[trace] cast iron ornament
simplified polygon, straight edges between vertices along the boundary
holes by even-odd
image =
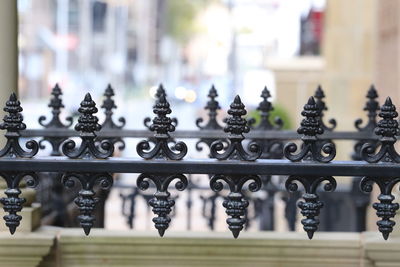
[[[116,124],[113,119],[113,109],[116,109],[117,107],[113,99],[114,94],[114,90],[109,83],[104,93],[105,98],[101,107],[102,109],[103,107],[105,115],[105,119],[104,121],[101,125],[101,129],[104,130],[110,130],[121,129],[125,126],[126,122],[125,118],[121,117],[118,119],[119,125]],[[121,143],[120,144],[118,148],[119,150],[123,150],[125,147],[125,143],[121,137],[116,137],[112,138],[102,139],[98,138],[99,141],[108,140],[114,145],[117,143]]]
[[[303,185],[305,192],[302,196],[304,201],[298,201],[298,206],[301,210],[301,213],[305,218],[300,221],[303,225],[303,229],[307,232],[309,239],[312,239],[314,233],[318,228],[319,222],[318,217],[320,213],[320,210],[323,206],[323,202],[319,201],[319,197],[316,192],[318,187],[324,182],[326,182],[323,187],[324,191],[328,191],[331,192],[335,190],[337,185],[336,181],[333,177],[329,176],[324,177],[316,176],[308,176],[304,177],[300,176],[289,176],[285,183],[285,188],[290,192],[296,192],[298,189],[298,185],[294,182],[297,181]]]
[[[299,126],[297,132],[304,135],[301,138],[303,142],[303,145],[300,152],[297,154],[292,154],[297,151],[297,145],[294,143],[288,143],[284,148],[284,154],[286,158],[293,162],[305,160],[314,161],[325,163],[330,162],[334,158],[336,154],[336,150],[334,144],[330,143],[326,143],[321,146],[317,144],[319,140],[318,141],[317,135],[323,134],[324,130],[321,125],[319,120],[320,114],[320,108],[317,106],[313,97],[310,97],[301,114],[306,118],[302,120],[300,128]],[[323,152],[328,155],[324,156],[320,153]]]
[[[169,132],[175,131],[175,127],[172,122],[171,118],[167,116],[171,111],[170,106],[164,94],[162,94],[154,107],[153,111],[156,115],[153,120],[153,124],[148,128],[155,133],[153,139],[155,139],[150,141],[155,143],[154,147],[151,150],[149,140],[145,140],[139,142],[136,148],[137,152],[139,156],[145,159],[161,158],[175,160],[181,160],[185,156],[187,152],[187,148],[186,144],[182,142],[176,142],[171,149],[167,144],[172,141]]]
[[[229,217],[226,221],[234,237],[237,238],[241,230],[243,229],[246,222],[246,218],[245,217],[247,208],[249,205],[249,201],[244,198],[242,191],[243,187],[246,182],[251,181],[247,188],[252,192],[255,192],[261,189],[262,183],[261,178],[257,175],[224,175],[218,174],[213,176],[210,180],[210,187],[213,191],[218,192],[223,189],[223,185],[221,181],[223,181],[229,186],[230,192],[226,198],[223,203],[223,207],[226,209],[226,213]]]
[[[337,124],[336,120],[335,119],[331,119],[328,121],[331,126],[331,127],[326,126],[323,120],[324,115],[324,111],[328,110],[328,109],[324,101],[322,100],[325,98],[325,94],[320,85],[319,85],[316,90],[314,96],[316,100],[316,104],[320,111],[320,115],[318,119],[319,119],[321,127],[326,131],[332,131],[336,128]]]
[[[231,159],[240,160],[252,161],[257,159],[261,156],[262,150],[261,146],[254,142],[248,144],[249,152],[245,151],[242,145],[242,142],[244,139],[243,133],[248,133],[250,129],[247,124],[247,120],[241,117],[247,114],[247,111],[245,110],[245,106],[241,101],[241,100],[238,94],[235,98],[228,111],[229,116],[226,121],[226,125],[224,129],[225,132],[229,133],[228,140],[228,145],[224,147],[224,143],[221,141],[216,141],[211,144],[210,151],[211,157],[221,160]],[[225,150],[221,153],[218,153],[223,150]]]
[[[75,131],[80,131],[80,136],[82,140],[79,148],[75,149],[76,144],[73,140],[69,140],[64,143],[62,147],[62,151],[67,157],[76,159],[77,158],[86,158],[84,159],[93,158],[97,158],[104,159],[110,157],[113,153],[114,147],[110,141],[106,140],[102,141],[98,147],[95,145],[96,131],[100,131],[101,127],[98,123],[98,118],[92,114],[97,113],[96,103],[92,99],[90,94],[87,93],[78,110],[81,114],[75,127]]]
[[[9,114],[4,115],[3,121],[0,125],[0,129],[6,130],[5,136],[7,141],[4,147],[0,152],[0,157],[7,157],[11,158],[22,157],[30,158],[36,155],[38,151],[39,147],[38,143],[33,140],[28,141],[24,146],[31,151],[26,151],[20,146],[19,141],[20,135],[19,131],[26,129],[26,125],[23,122],[22,109],[20,102],[17,98],[15,93],[12,93],[3,110]]]
[[[152,174],[142,173],[137,179],[137,186],[142,190],[147,190],[150,185],[149,181],[152,181],[156,187],[156,191],[153,198],[149,200],[149,204],[152,208],[153,213],[157,216],[152,219],[158,232],[162,238],[165,232],[165,231],[169,226],[171,219],[169,215],[172,211],[172,207],[175,205],[175,201],[170,197],[170,193],[168,192],[168,188],[171,182],[176,179],[178,180],[175,184],[175,188],[180,191],[184,190],[188,186],[188,181],[186,177],[182,174]]]
[[[94,224],[95,218],[92,214],[99,200],[98,198],[95,198],[94,186],[97,182],[102,190],[109,190],[113,183],[113,176],[109,173],[82,173],[72,172],[63,174],[62,179],[63,185],[67,188],[71,188],[75,186],[75,179],[79,181],[82,187],[78,194],[78,197],[75,198],[75,202],[78,207],[80,214],[77,218],[86,235],[89,235],[90,231]]]

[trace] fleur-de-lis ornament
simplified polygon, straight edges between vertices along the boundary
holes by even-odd
[[[98,119],[94,114],[98,111],[95,103],[92,99],[90,94],[88,92],[83,100],[79,109],[78,110],[81,114],[75,127],[75,131],[80,131],[81,143],[79,148],[75,148],[76,144],[72,139],[65,142],[62,148],[64,154],[70,158],[77,159],[105,159],[111,156],[114,150],[113,145],[107,140],[102,141],[98,148],[95,144],[96,132],[101,129]],[[75,198],[75,202],[79,209],[80,213],[78,217],[81,226],[84,230],[85,234],[88,235],[93,225],[95,219],[92,213],[98,200],[94,197],[95,193],[93,188],[96,182],[100,181],[101,189],[109,189],[112,184],[112,175],[108,173],[90,173],[68,172],[63,175],[62,179],[64,186],[69,188],[74,186],[73,178],[76,178],[80,183],[82,188],[79,192],[79,196]]]
[[[285,157],[292,161],[314,161],[324,163],[328,163],[335,157],[336,153],[335,146],[331,143],[326,143],[321,147],[317,135],[323,134],[324,130],[321,125],[320,115],[321,109],[316,103],[313,97],[310,97],[301,114],[305,117],[302,121],[300,126],[297,132],[304,135],[302,137],[303,144],[301,150],[298,154],[291,154],[297,151],[297,145],[293,143],[287,144],[284,148],[284,153]],[[309,238],[311,239],[318,228],[319,222],[318,217],[323,204],[319,199],[318,193],[316,193],[318,186],[325,181],[329,182],[324,187],[324,191],[334,191],[336,187],[336,182],[334,178],[330,176],[323,176],[309,175],[307,176],[290,176],[286,182],[286,189],[291,192],[297,191],[298,187],[295,181],[297,181],[303,185],[305,192],[302,196],[304,200],[299,202],[298,206],[301,210],[302,214],[305,218],[301,221],[303,225],[303,229],[307,232]],[[327,153],[327,156],[322,156],[321,152]]]
[[[36,141],[28,141],[25,145],[30,151],[23,150],[19,143],[20,131],[26,129],[26,126],[23,122],[22,109],[20,102],[17,98],[15,93],[12,93],[3,110],[8,113],[4,116],[3,121],[0,125],[0,129],[6,130],[5,136],[7,140],[6,144],[2,150],[0,150],[0,157],[7,158],[30,158],[36,155],[39,147]],[[25,198],[20,198],[21,191],[19,188],[19,184],[24,177],[30,177],[25,184],[29,187],[35,187],[38,181],[36,173],[32,172],[1,172],[0,175],[6,182],[7,188],[4,192],[7,197],[0,198],[0,202],[3,206],[4,211],[7,213],[3,218],[12,235],[20,224],[22,216],[18,214],[22,209],[23,205],[26,201]]]
[[[319,118],[321,127],[326,131],[331,131],[335,129],[337,125],[337,123],[335,119],[331,119],[329,120],[329,124],[331,124],[331,127],[326,126],[323,120],[324,115],[324,111],[328,110],[328,109],[324,101],[322,100],[325,98],[325,94],[320,85],[319,85],[316,90],[314,96],[316,100],[316,104],[320,111],[320,115]]]
[[[125,126],[126,122],[125,118],[121,116],[118,120],[120,124],[121,125],[118,125],[114,122],[113,117],[113,109],[116,109],[117,107],[113,99],[113,97],[115,94],[113,89],[109,83],[104,93],[105,98],[101,107],[102,109],[103,107],[105,115],[105,119],[104,121],[101,125],[101,129],[104,130],[108,130],[121,129]],[[125,144],[124,140],[120,137],[114,137],[112,138],[98,138],[99,141],[108,140],[114,145],[117,143],[121,143],[120,144],[118,148],[119,150],[123,150],[125,148]]]
[[[52,110],[52,118],[48,123],[44,123],[47,117],[43,116],[39,116],[39,124],[43,126],[44,128],[49,129],[67,129],[72,125],[73,121],[72,117],[67,117],[64,119],[68,122],[65,124],[61,122],[60,117],[61,109],[64,108],[61,97],[62,93],[61,89],[57,83],[52,90],[51,94],[52,96],[48,105]],[[52,148],[51,156],[61,156],[60,148],[61,144],[68,138],[65,137],[45,137],[39,141],[39,146],[42,150],[46,147],[42,144],[45,140],[51,144]]]
[[[9,114],[4,115],[3,121],[0,125],[0,129],[6,130],[5,136],[7,140],[6,144],[3,149],[0,150],[0,157],[25,157],[30,158],[37,154],[39,147],[37,142],[32,140],[27,142],[24,146],[31,151],[27,151],[23,150],[19,143],[20,134],[19,131],[26,129],[26,125],[23,122],[22,109],[20,102],[17,98],[15,93],[12,93],[3,110]]]
[[[217,114],[219,109],[221,109],[219,103],[216,99],[218,95],[216,88],[215,88],[213,84],[208,94],[209,100],[206,105],[204,109],[209,110],[208,115],[208,121],[204,126],[200,125],[203,121],[203,118],[197,118],[196,123],[197,127],[201,130],[220,130],[223,128],[218,122],[216,118],[217,118]],[[201,138],[196,144],[196,149],[201,152],[203,148],[199,145],[202,143],[206,144],[209,148],[210,147],[212,143],[217,140],[214,138]]]
[[[180,160],[185,156],[187,152],[187,148],[186,144],[182,142],[176,142],[172,148],[168,147],[168,143],[172,141],[169,132],[175,131],[175,127],[172,122],[172,119],[166,115],[171,113],[170,105],[166,99],[165,95],[161,93],[161,95],[153,109],[153,111],[156,115],[153,120],[153,124],[148,128],[155,133],[153,138],[156,145],[150,150],[150,145],[149,141],[145,140],[138,143],[137,148],[137,152],[143,159],[163,158],[175,160]]]
[[[248,123],[253,131],[260,131],[279,130],[283,128],[283,123],[282,118],[276,117],[273,124],[271,123],[270,118],[271,112],[275,109],[269,99],[271,96],[270,91],[265,86],[261,94],[261,95],[262,100],[257,108],[260,113],[261,118],[259,124],[255,126],[253,126],[257,121],[253,118],[249,119]],[[260,158],[265,159],[279,159],[283,157],[283,142],[278,140],[255,139],[251,141],[261,144],[263,150]]]
[[[153,109],[154,109],[157,103],[161,96],[164,96],[166,100],[167,96],[166,92],[162,84],[160,84],[157,89],[155,96],[154,94],[156,101],[154,107],[153,105]],[[143,122],[145,127],[149,129],[150,129],[151,124],[149,123],[153,120],[149,117],[146,117]],[[177,127],[178,123],[178,122],[177,118],[171,118],[171,119],[173,126]]]
[[[364,144],[361,149],[361,155],[364,160],[370,163],[376,163],[380,162],[385,163],[400,163],[400,156],[395,149],[395,145],[399,131],[399,125],[397,120],[395,119],[398,115],[396,108],[392,103],[392,102],[389,96],[381,108],[379,115],[382,119],[378,123],[374,133],[379,136],[379,140],[381,144],[379,152],[374,154],[377,147],[375,144]],[[399,207],[399,203],[393,203],[395,198],[392,194],[392,191],[395,185],[400,181],[400,177],[377,177],[367,176],[362,178],[360,185],[362,191],[367,192],[372,192],[372,184],[375,183],[379,186],[380,194],[378,197],[379,202],[374,203],[373,207],[376,211],[377,216],[381,218],[377,223],[379,230],[382,234],[385,240],[393,230],[395,223],[391,218],[394,218]]]
[[[300,134],[304,134],[301,138],[304,144],[298,154],[292,154],[297,151],[297,145],[294,143],[288,143],[284,148],[284,153],[285,157],[292,161],[308,160],[322,162],[330,162],[334,158],[336,154],[336,150],[334,144],[330,143],[325,143],[322,147],[318,145],[318,140],[317,135],[323,134],[324,130],[321,125],[319,118],[320,118],[320,108],[317,106],[313,97],[310,97],[301,114],[305,117],[302,121],[300,126],[297,131]],[[328,156],[323,156],[320,152],[324,152]]]
[[[242,141],[245,139],[243,133],[248,133],[250,129],[245,118],[241,117],[247,114],[245,107],[240,98],[238,94],[235,98],[228,111],[229,116],[226,121],[227,124],[224,129],[225,132],[229,133],[228,140],[228,146],[224,147],[223,141],[216,141],[211,144],[210,151],[211,156],[217,159],[222,160],[227,159],[248,160],[250,161],[255,160],[261,156],[262,150],[260,146],[257,143],[253,142],[248,146],[249,152],[245,151],[242,145]],[[225,150],[224,152],[220,153],[218,152]]]

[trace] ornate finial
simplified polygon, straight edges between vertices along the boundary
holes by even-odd
[[[118,125],[115,124],[112,118],[113,113],[113,109],[117,108],[113,99],[114,94],[114,90],[109,83],[104,93],[105,98],[101,107],[105,110],[105,114],[106,116],[105,120],[102,124],[102,129],[120,129],[124,127],[126,123],[125,118],[121,117],[117,120],[122,124],[118,126]]]
[[[44,127],[47,128],[59,128],[63,129],[68,128],[72,125],[73,121],[72,117],[68,117],[66,118],[67,124],[63,124],[61,121],[59,116],[61,112],[61,108],[64,108],[61,97],[62,93],[61,89],[57,83],[52,90],[51,95],[54,96],[50,99],[50,103],[48,105],[52,110],[52,117],[50,121],[46,124],[43,122],[47,119],[46,118],[45,116],[40,116],[39,119],[39,124]]]
[[[164,235],[165,231],[169,226],[171,219],[169,216],[172,210],[172,208],[175,204],[174,200],[170,198],[170,193],[168,192],[168,188],[171,182],[176,179],[178,180],[175,185],[175,188],[180,191],[184,190],[188,186],[188,181],[186,177],[182,174],[168,174],[166,175],[148,174],[145,173],[140,175],[137,180],[137,186],[142,190],[147,190],[150,184],[149,181],[152,181],[156,187],[157,191],[154,193],[154,197],[148,201],[149,205],[153,208],[152,210],[157,216],[153,218],[153,222],[161,237]]]
[[[229,141],[228,148],[227,146],[224,153],[217,153],[225,148],[222,141],[216,141],[211,144],[210,151],[211,156],[220,160],[229,158],[243,160],[255,160],[261,156],[262,150],[258,144],[253,142],[249,146],[249,153],[245,151],[241,143],[244,138],[243,133],[247,133],[251,130],[247,125],[247,121],[242,116],[246,115],[245,105],[241,101],[239,95],[237,95],[234,100],[234,101],[230,106],[228,113],[230,116],[226,121],[227,125],[224,129],[224,131],[229,133],[228,137]]]
[[[251,181],[248,186],[248,187],[251,192],[255,192],[259,190],[262,186],[262,182],[260,177],[256,175],[249,175],[245,176],[235,175],[214,175],[210,180],[210,187],[213,191],[218,192],[223,189],[223,185],[221,181],[224,181],[229,186],[230,192],[227,197],[223,204],[226,210],[226,214],[230,217],[226,221],[234,237],[237,238],[240,232],[243,228],[246,222],[246,218],[245,217],[247,208],[249,205],[249,201],[245,199],[242,191],[243,187],[246,182]]]
[[[113,178],[111,174],[107,173],[65,173],[62,177],[62,181],[63,185],[67,188],[71,188],[75,186],[75,180],[78,180],[82,187],[74,201],[78,207],[80,214],[78,217],[81,227],[83,228],[86,235],[89,235],[90,231],[94,224],[95,218],[93,215],[97,202],[98,203],[99,199],[95,197],[94,187],[97,182],[102,190],[109,190],[113,183]]]
[[[273,125],[270,121],[270,112],[274,110],[273,106],[269,99],[271,95],[269,91],[265,85],[261,95],[262,100],[256,110],[260,111],[261,118],[260,122],[257,126],[253,127],[256,122],[254,118],[249,119],[248,123],[253,130],[258,131],[278,130],[282,129],[283,125],[283,121],[278,117],[276,117]],[[260,158],[265,159],[273,159],[271,158],[279,159],[283,157],[283,143],[280,141],[274,140],[258,139],[254,139],[253,142],[260,144],[263,148]]]
[[[304,143],[301,150],[298,154],[291,154],[297,151],[297,145],[293,143],[288,143],[284,148],[284,153],[285,157],[292,161],[310,160],[315,161],[324,162],[328,162],[332,160],[335,156],[336,152],[334,144],[330,143],[325,143],[322,147],[318,145],[318,140],[317,135],[323,134],[324,131],[320,123],[319,116],[320,118],[320,108],[317,106],[313,97],[310,97],[301,114],[305,117],[302,121],[300,126],[297,131],[299,134],[303,134],[302,139]],[[328,156],[321,155],[321,149]]]
[[[96,131],[100,131],[101,127],[98,123],[98,118],[92,114],[98,111],[95,103],[92,99],[90,94],[87,93],[78,110],[81,114],[75,127],[75,130],[81,132],[80,135],[82,140],[81,144],[79,148],[75,150],[76,143],[72,140],[69,140],[65,142],[62,148],[63,153],[67,156],[71,158],[100,158],[104,159],[112,155],[114,148],[112,144],[108,140],[102,141],[98,149],[95,145]]]
[[[29,187],[36,187],[38,180],[37,174],[30,172],[1,172],[0,175],[6,182],[8,188],[4,191],[5,197],[0,198],[0,202],[3,206],[4,212],[9,213],[2,217],[6,221],[6,226],[8,227],[11,234],[15,234],[14,233],[16,229],[20,224],[21,219],[22,221],[22,216],[17,213],[21,211],[26,200],[25,198],[20,198],[21,190],[19,189],[19,185],[21,181],[24,177],[29,177],[26,180],[26,185]]]
[[[381,108],[379,115],[382,119],[378,123],[375,129],[375,134],[380,136],[379,140],[381,143],[380,151],[374,155],[376,145],[372,144],[364,144],[361,149],[361,155],[364,160],[371,163],[375,163],[380,161],[389,162],[395,162],[400,163],[400,155],[396,151],[394,145],[396,141],[396,135],[399,135],[398,121],[394,119],[399,115],[396,111],[396,107],[392,103],[390,97],[388,97],[385,102],[385,103]]]
[[[363,110],[368,112],[368,120],[367,124],[363,127],[360,127],[362,123],[362,119],[357,119],[355,122],[355,127],[360,131],[372,132],[375,129],[377,120],[377,112],[378,112],[380,108],[379,106],[379,102],[377,101],[378,95],[374,85],[371,85],[369,90],[368,91],[366,96],[368,100],[365,105],[364,109]]]
[[[20,102],[17,98],[15,93],[12,93],[3,110],[9,113],[4,116],[3,123],[0,124],[0,129],[6,130],[5,137],[7,138],[7,142],[4,148],[0,152],[0,157],[26,157],[30,158],[34,156],[38,151],[38,143],[32,140],[27,142],[24,146],[31,151],[30,152],[24,151],[21,147],[19,143],[20,134],[19,131],[26,129],[26,125],[23,122],[22,109]]]
[[[39,116],[39,124],[43,126],[44,128],[49,129],[67,129],[72,125],[73,121],[72,117],[66,117],[67,124],[62,123],[60,119],[61,108],[64,108],[61,97],[62,93],[61,89],[57,83],[52,90],[51,95],[54,96],[50,99],[50,103],[48,105],[52,110],[52,117],[50,121],[46,124],[43,122],[46,120],[46,116]],[[46,147],[42,144],[44,141],[48,141],[51,144],[52,148],[51,156],[61,156],[60,149],[61,144],[68,138],[60,137],[43,137],[39,142],[39,146],[42,150]]]
[[[323,202],[319,201],[319,197],[316,192],[320,184],[326,182],[323,189],[330,192],[335,190],[337,185],[336,181],[333,177],[329,176],[324,177],[314,176],[300,177],[302,176],[291,176],[286,180],[285,187],[289,192],[296,192],[298,189],[298,185],[294,182],[297,181],[303,185],[305,192],[302,196],[304,201],[298,201],[298,206],[301,210],[302,215],[307,218],[300,220],[303,225],[303,229],[307,232],[309,239],[312,239],[314,232],[318,229],[319,221],[317,217],[319,216],[321,208],[323,207]]]
[[[208,122],[205,126],[201,126],[200,124],[201,122],[202,124],[203,120],[202,118],[197,118],[196,123],[197,127],[203,130],[215,130],[222,129],[222,126],[220,126],[216,119],[217,115],[217,111],[221,108],[216,98],[218,96],[217,91],[214,86],[213,84],[211,88],[209,91],[208,97],[210,99],[205,107],[205,109],[209,110],[208,114],[209,118]]]
[[[109,83],[104,93],[105,98],[101,107],[106,111],[104,111],[105,115],[105,119],[101,126],[103,130],[106,129],[121,129],[125,126],[126,122],[125,118],[121,117],[117,120],[121,123],[118,125],[114,122],[112,117],[113,115],[113,109],[117,108],[113,99],[114,94],[114,90]],[[125,143],[121,137],[115,137],[113,138],[99,138],[97,139],[98,141],[109,140],[114,146],[116,143],[120,143],[119,149],[122,150],[125,148]]]
[[[187,151],[187,147],[185,143],[181,142],[176,143],[171,149],[168,145],[171,140],[169,133],[175,131],[175,127],[172,122],[172,119],[166,115],[171,113],[170,105],[166,99],[165,95],[161,94],[153,109],[153,111],[156,115],[153,120],[153,124],[149,126],[149,129],[154,132],[155,147],[151,151],[149,141],[144,140],[138,143],[137,148],[137,153],[142,157],[146,159],[161,158],[166,158],[174,160],[180,160],[186,155]],[[172,149],[178,151],[178,153],[174,153]]]
[[[164,96],[165,100],[167,96],[167,95],[164,88],[162,84],[160,84],[157,90],[155,95],[156,101],[154,107],[153,105],[153,109],[156,107],[157,103],[161,96]],[[150,124],[148,124],[152,121],[150,117],[146,117],[143,122],[146,128],[150,129]],[[171,118],[172,124],[176,127],[178,124],[178,122],[176,118]]]
[[[203,126],[199,125],[203,122],[203,118],[197,118],[196,123],[197,127],[201,130],[220,130],[223,128],[217,121],[217,111],[221,108],[218,101],[216,99],[218,95],[217,91],[215,88],[213,84],[211,88],[209,91],[208,96],[210,100],[208,101],[206,107],[205,105],[205,109],[209,110],[208,115],[209,118],[207,124]],[[210,147],[212,143],[217,140],[214,138],[201,138],[196,144],[196,149],[201,152],[203,148],[199,144],[204,143],[209,147]]]
[[[373,203],[373,207],[376,211],[377,216],[382,219],[377,221],[377,225],[385,240],[387,240],[390,234],[393,230],[393,228],[396,223],[390,218],[394,218],[396,214],[399,209],[399,204],[392,201],[396,198],[392,195],[392,191],[395,185],[400,182],[400,177],[370,177],[366,176],[368,177],[363,177],[360,183],[360,187],[363,192],[370,193],[373,188],[373,183],[376,183],[379,187],[380,191],[380,195],[378,197],[379,202]]]
[[[331,131],[335,129],[337,125],[336,120],[334,119],[330,119],[329,122],[329,124],[333,125],[330,127],[326,126],[323,121],[324,113],[324,111],[328,110],[328,109],[324,101],[323,100],[325,97],[324,91],[323,91],[321,86],[319,85],[314,95],[314,96],[316,100],[316,104],[320,111],[320,116],[319,118],[321,126],[324,130]]]
[[[266,86],[265,86],[260,96],[263,100],[259,103],[259,105],[256,110],[260,111],[261,119],[261,120],[257,127],[252,127],[256,130],[270,130],[274,129],[278,130],[282,128],[283,124],[283,122],[279,117],[275,118],[275,125],[272,125],[270,121],[270,112],[274,110],[273,106],[269,99],[271,96],[270,92],[267,88]],[[257,121],[254,119],[250,119],[249,122],[250,125],[252,125]]]

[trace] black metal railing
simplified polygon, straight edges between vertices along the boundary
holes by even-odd
[[[268,185],[270,180],[265,178],[274,175],[285,176],[285,188],[290,192],[297,192],[299,183],[304,187],[303,200],[297,203],[304,218],[301,222],[310,239],[319,226],[318,218],[323,205],[317,190],[322,183],[322,189],[329,192],[336,190],[336,176],[364,177],[358,182],[363,192],[371,192],[373,183],[377,183],[381,192],[378,198],[379,202],[372,204],[381,220],[376,223],[386,240],[395,223],[391,220],[399,208],[391,192],[398,180],[397,175],[400,159],[394,147],[398,131],[397,112],[388,97],[379,114],[382,119],[376,124],[376,113],[379,107],[375,89],[371,88],[368,102],[366,108],[369,114],[369,122],[365,128],[358,127],[361,123],[357,121],[358,130],[351,139],[346,133],[333,132],[334,121],[331,128],[324,126],[322,112],[326,107],[320,103],[322,96],[310,97],[302,113],[304,118],[297,133],[287,131],[285,137],[280,130],[278,136],[267,136],[271,131],[264,129],[271,125],[254,127],[249,126],[245,118],[246,110],[238,95],[231,105],[224,129],[225,135],[221,135],[221,129],[203,129],[189,136],[209,144],[211,159],[183,160],[188,150],[185,143],[176,141],[180,135],[172,135],[178,122],[168,117],[171,110],[165,94],[161,89],[153,110],[156,115],[149,128],[153,135],[146,134],[147,140],[140,141],[136,148],[138,155],[144,159],[112,157],[115,142],[123,142],[122,137],[132,137],[121,133],[138,133],[108,126],[102,131],[96,115],[97,109],[90,95],[86,95],[79,108],[80,116],[74,132],[63,126],[50,129],[60,112],[53,112],[53,118],[39,136],[27,130],[20,113],[22,109],[15,95],[11,96],[4,109],[7,113],[0,128],[6,130],[7,145],[0,152],[0,174],[7,182],[6,196],[0,200],[8,214],[3,217],[12,234],[22,218],[17,213],[21,211],[24,199],[20,197],[19,183],[23,177],[28,177],[27,186],[35,186],[40,179],[38,173],[47,172],[60,174],[63,185],[70,188],[78,181],[82,187],[75,200],[80,213],[78,220],[87,235],[94,224],[93,212],[98,201],[95,197],[95,184],[99,183],[101,188],[108,189],[113,185],[113,173],[138,173],[137,188],[147,190],[153,182],[156,192],[148,202],[155,214],[153,221],[161,236],[169,226],[171,210],[175,203],[168,190],[170,183],[176,180],[175,187],[179,190],[188,189],[188,174],[208,174],[210,189],[219,193],[226,183],[228,192],[223,203],[228,216],[227,223],[235,238],[246,224],[246,214],[249,204],[243,187],[247,185],[250,192],[255,192]],[[39,144],[33,140],[25,143],[28,152],[19,145],[20,136],[32,136],[43,137],[53,145],[52,137],[57,138],[62,149],[52,149],[59,155],[50,157],[38,157]],[[336,153],[335,145],[329,141],[336,139],[350,139],[357,141],[355,155],[361,160],[345,161],[333,161]],[[271,149],[266,153],[264,142],[297,139],[300,134],[302,144],[299,149],[295,143],[275,146],[284,148],[280,151],[286,159],[262,159],[263,154],[272,156]],[[210,120],[214,119],[218,104],[212,103],[215,94],[212,89],[208,105]],[[268,95],[265,90],[260,111],[266,113],[270,108],[267,103]],[[67,138],[79,136],[81,141],[78,147],[74,141]],[[109,113],[116,105],[109,101],[107,106]],[[110,101],[112,94],[109,89],[106,97]],[[60,108],[63,103],[59,102],[53,109]],[[267,114],[262,114],[262,119],[268,119]],[[112,113],[109,114],[108,121],[112,121]],[[116,134],[104,134],[107,130]],[[213,132],[216,136],[203,134]],[[187,130],[182,134],[192,134]],[[376,125],[375,134],[371,131]],[[279,121],[274,127],[279,127]]]
[[[260,113],[261,120],[255,125],[256,120],[251,118],[248,121],[252,131],[245,134],[248,139],[261,145],[263,151],[260,158],[267,159],[283,159],[283,148],[286,140],[299,140],[301,135],[294,131],[282,131],[283,120],[276,118],[273,123],[269,113],[273,110],[268,89],[264,88],[261,95],[262,100],[257,109]],[[373,132],[374,125],[376,126],[376,113],[379,107],[376,90],[372,85],[367,95],[368,100],[365,109],[368,113],[368,122],[366,127],[360,128],[362,121],[358,119],[355,124],[357,131],[349,132],[333,132],[336,125],[336,120],[330,120],[331,127],[324,126],[323,113],[327,108],[324,100],[325,94],[319,86],[315,93],[316,104],[321,112],[319,120],[325,132],[320,138],[320,143],[331,142],[338,140],[356,140],[355,152],[353,154],[353,159],[360,159],[359,150],[364,143],[376,143],[377,137]],[[340,197],[348,199],[351,203],[350,208],[336,205],[328,205],[327,218],[322,218],[322,228],[327,231],[337,230],[344,231],[365,231],[365,225],[366,209],[369,203],[369,196],[361,193],[353,187],[358,183],[352,183],[336,189],[344,194]],[[296,203],[301,194],[287,194],[283,184],[271,181],[271,176],[261,176],[266,185],[261,190],[267,193],[266,198],[250,198],[251,205],[254,206],[255,216],[247,217],[247,222],[253,219],[260,219],[260,230],[274,230],[274,198],[279,192],[286,204],[285,215],[290,230],[294,230],[297,214]],[[67,117],[68,124],[63,124],[59,118],[60,110],[63,106],[61,98],[61,90],[57,84],[53,90],[49,106],[52,110],[53,115],[48,124],[42,124],[46,117],[40,116],[39,121],[46,129],[25,130],[21,134],[25,137],[43,137],[40,141],[40,148],[44,148],[43,142],[48,141],[52,146],[51,156],[61,155],[60,145],[70,137],[77,137],[78,133],[68,128],[71,124],[72,119]],[[205,108],[208,112],[208,119],[204,126],[202,117],[195,121],[200,131],[185,131],[179,130],[169,133],[172,138],[197,138],[196,148],[197,152],[203,150],[202,142],[210,147],[212,143],[218,140],[227,140],[228,134],[222,131],[223,127],[217,120],[217,113],[221,106],[216,99],[218,95],[213,85],[208,95],[209,99]],[[126,138],[146,138],[153,139],[151,131],[145,130],[134,130],[124,129],[125,119],[120,117],[118,126],[113,120],[113,111],[116,107],[113,97],[115,92],[109,84],[105,91],[102,107],[105,111],[105,119],[96,141],[109,140],[114,144],[119,143],[118,150],[124,150]],[[135,206],[137,197],[147,198],[148,194],[130,186],[131,192],[120,194],[123,201],[122,212],[126,217],[128,225],[132,228],[135,215]],[[53,203],[63,203],[62,199],[72,200],[73,193],[52,194],[40,189],[40,193],[53,196],[54,201],[41,201],[45,211],[54,211],[57,218],[63,218],[68,201],[64,202],[64,210],[59,204],[55,210]],[[207,197],[201,196],[203,204],[203,215],[208,222],[209,228],[213,231],[216,218],[216,201],[223,198],[218,192]],[[346,213],[348,209],[356,215],[354,219],[358,223],[336,227],[328,215],[335,212],[335,218],[347,217]],[[191,174],[189,177],[188,199],[192,199],[191,192],[196,191],[204,191],[204,187],[191,181]],[[51,177],[47,184],[53,184],[54,188],[49,187],[48,190],[59,192],[60,184]],[[322,194],[324,201],[328,203],[333,202],[336,195]],[[166,96],[164,88],[160,85],[155,96],[158,98],[162,95]],[[144,119],[144,125],[149,129],[151,120],[149,117]],[[118,181],[113,187],[128,188],[122,182]],[[187,201],[186,206],[190,215],[191,201]],[[171,118],[173,126],[177,126],[177,118]],[[98,228],[104,224],[100,220],[96,220]],[[188,218],[187,229],[190,229],[191,218]],[[58,219],[59,223],[67,220],[64,215],[64,219]],[[40,201],[47,199],[39,194]]]

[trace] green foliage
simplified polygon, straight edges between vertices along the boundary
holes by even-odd
[[[203,1],[183,0],[167,0],[166,27],[166,31],[168,35],[174,39],[179,42],[185,42],[193,32],[194,28],[194,21],[199,10],[199,2]]]
[[[283,128],[284,130],[288,130],[293,129],[293,127],[291,119],[287,111],[282,107],[278,104],[273,104],[274,110],[270,112],[270,120],[273,124],[276,117],[277,117],[281,118],[284,123]],[[261,118],[260,114],[258,110],[253,110],[248,112],[248,118],[253,118],[257,121],[255,125],[259,124]]]

